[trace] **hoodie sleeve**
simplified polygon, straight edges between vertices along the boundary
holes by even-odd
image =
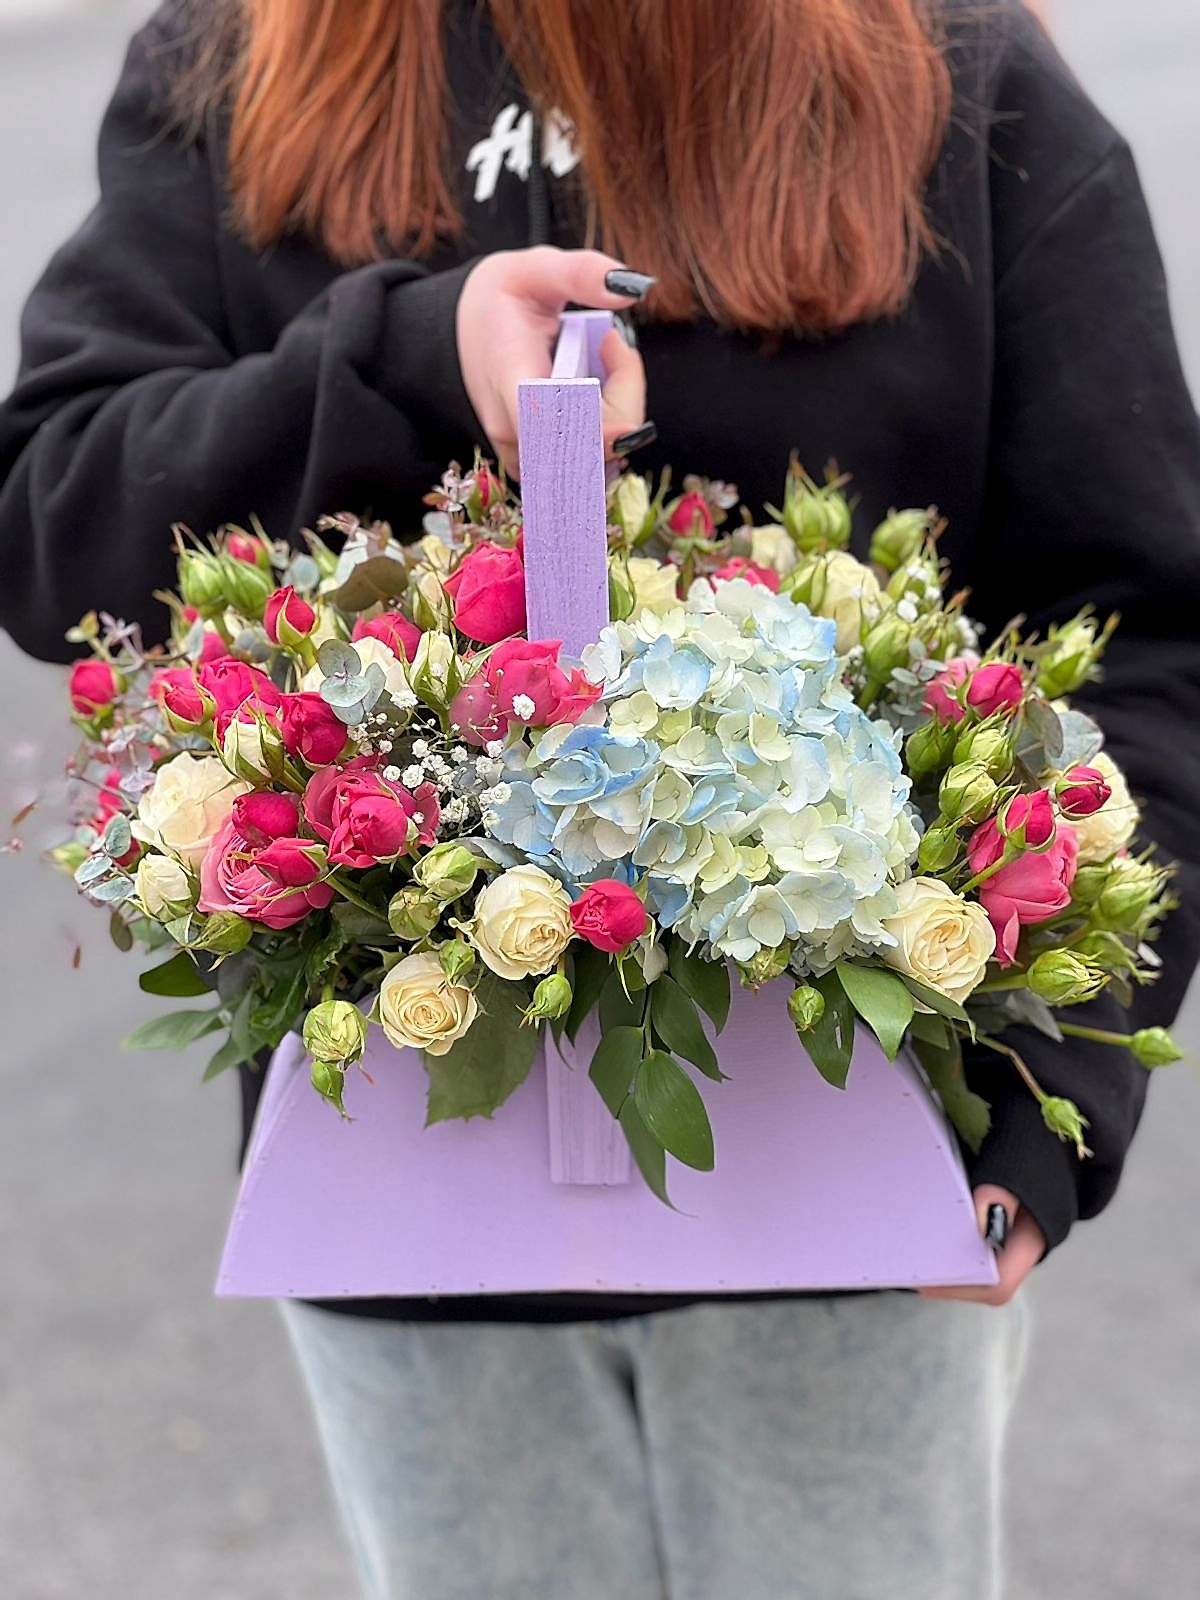
[[[134,39],[99,137],[100,202],[75,236],[56,254],[25,307],[17,387],[0,408],[0,622],[22,648],[45,659],[67,659],[64,630],[93,607],[154,627],[153,590],[171,582],[170,526],[180,520],[200,533],[256,512],[275,536],[289,536],[319,513],[347,504],[384,506],[424,490],[451,455],[465,452],[481,435],[459,373],[454,332],[456,302],[470,265],[436,275],[409,261],[393,260],[348,272],[285,327],[272,351],[235,358],[227,332],[216,249],[221,199],[203,141],[185,141],[173,120],[154,23]]]

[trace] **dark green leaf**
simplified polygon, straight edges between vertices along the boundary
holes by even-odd
[[[956,1035],[947,1048],[940,1048],[924,1040],[916,1039],[914,1047],[918,1058],[939,1098],[949,1120],[963,1142],[972,1152],[978,1152],[990,1125],[990,1108],[987,1102],[969,1088],[962,1070],[961,1046]]]
[[[855,1010],[874,1032],[887,1058],[894,1061],[904,1040],[905,1034],[914,1013],[913,998],[898,975],[881,967],[845,963],[835,969],[842,985]]]
[[[810,981],[825,999],[825,1009],[819,1021],[801,1037],[801,1042],[820,1074],[832,1085],[839,1088],[845,1088],[853,1053],[855,1016],[854,1009],[835,971]]]
[[[354,613],[364,611],[377,602],[385,602],[402,596],[408,587],[408,573],[402,564],[386,556],[374,556],[355,565],[344,583],[325,598],[339,610]]]
[[[113,912],[110,917],[109,928],[110,937],[114,945],[123,953],[127,953],[132,949],[134,941],[134,935],[130,926],[119,913]]]
[[[696,952],[689,953],[681,938],[676,937],[671,940],[669,956],[669,970],[672,976],[710,1018],[719,1034],[725,1026],[730,1008],[730,984],[728,968],[724,961],[706,961]]]
[[[677,982],[667,974],[662,974],[651,987],[651,1012],[654,1030],[665,1047],[692,1063],[711,1079],[721,1082],[725,1077],[719,1067],[715,1053],[705,1033],[696,1004]]]
[[[643,1060],[634,1079],[633,1096],[638,1111],[649,1130],[665,1149],[686,1165],[702,1171],[711,1171],[714,1164],[713,1136],[703,1098],[687,1072],[672,1056],[662,1051],[653,1051]]]
[[[123,1047],[130,1050],[153,1049],[181,1049],[208,1033],[222,1026],[222,1014],[216,1008],[207,1010],[180,1011],[151,1019],[140,1026],[123,1041]]]
[[[376,915],[346,900],[334,900],[331,915],[348,942],[378,944],[397,942],[383,911]]]
[[[426,1126],[445,1120],[492,1115],[526,1079],[539,1046],[538,1030],[521,1025],[527,997],[523,988],[486,973],[475,990],[482,1012],[468,1032],[442,1056],[424,1056],[429,1081]]]
[[[579,944],[575,947],[573,965],[573,1001],[566,1020],[565,1031],[573,1042],[584,1020],[594,1009],[611,971],[611,961],[606,954],[591,946]]]
[[[193,959],[185,951],[180,951],[165,962],[141,974],[138,979],[139,987],[146,993],[162,996],[177,997],[195,997],[211,993],[211,987],[199,972]]]
[[[616,968],[612,967],[600,995],[599,1012],[601,1030],[605,1033],[618,1026],[641,1026],[646,1006],[646,996],[642,993],[631,996],[626,993]]]
[[[203,1075],[202,1082],[210,1081],[229,1069],[239,1066],[251,1057],[254,1052],[247,1053],[237,1042],[230,1038],[223,1043],[210,1060]]]
[[[913,1038],[923,1040],[940,1048],[945,1048],[951,1039],[947,1022],[938,1016],[915,1011],[909,1030]]]
[[[902,980],[909,991],[916,999],[921,1001],[937,1014],[962,1022],[969,1021],[967,1013],[963,1006],[941,993],[922,984],[907,975],[903,975]]]
[[[635,1073],[642,1060],[644,1040],[642,1030],[636,1027],[618,1027],[605,1034],[601,1039],[593,1055],[588,1074],[614,1118],[619,1118],[621,1109],[630,1091]]]
[[[621,1108],[620,1123],[638,1168],[651,1191],[665,1204],[674,1209],[667,1192],[665,1151],[643,1120],[632,1097],[628,1097]]]
[[[1059,1044],[1063,1041],[1063,1035],[1053,1012],[1047,1003],[1028,989],[1015,989],[999,993],[994,997],[1002,1002],[1007,1015],[1007,1025],[1022,1024],[1032,1027]]]

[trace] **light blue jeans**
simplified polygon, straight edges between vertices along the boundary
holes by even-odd
[[[1026,1342],[1020,1302],[1001,1310],[888,1293],[705,1305],[609,1321],[558,1324],[404,1323],[348,1317],[296,1303],[284,1304],[284,1315],[312,1401],[339,1508],[369,1600],[917,1600],[998,1600],[999,1514],[1002,1441]]]

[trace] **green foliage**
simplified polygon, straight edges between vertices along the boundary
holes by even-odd
[[[642,1024],[645,1007],[645,997],[640,992],[632,995],[627,993],[618,970],[613,966],[601,991],[599,1003],[599,1016],[602,1033],[621,1026],[638,1026]]]
[[[572,976],[573,1000],[566,1019],[565,1030],[568,1038],[574,1041],[584,1020],[595,1009],[613,966],[606,954],[591,946],[578,944],[574,948]]]
[[[913,998],[898,975],[884,968],[845,963],[836,969],[839,980],[854,1009],[873,1031],[888,1059],[895,1060],[914,1014]]]
[[[702,1171],[711,1171],[714,1164],[713,1137],[703,1098],[685,1069],[666,1052],[655,1050],[644,1058],[634,1078],[633,1096],[638,1112],[649,1130],[665,1149],[686,1165]]]
[[[812,985],[825,999],[825,1011],[809,1030],[801,1036],[801,1042],[822,1077],[836,1088],[845,1088],[854,1046],[854,1008],[835,971],[812,980]]]
[[[649,1188],[664,1205],[672,1206],[667,1189],[665,1165],[665,1150],[646,1125],[632,1097],[627,1097],[621,1109],[619,1120],[635,1162]]]
[[[426,1127],[443,1120],[490,1117],[527,1078],[538,1048],[538,1031],[522,1027],[525,998],[523,988],[486,973],[475,990],[482,1013],[473,1026],[442,1056],[424,1055],[428,1084]]]
[[[730,1004],[730,983],[728,970],[724,961],[706,961],[697,952],[689,952],[681,939],[672,938],[669,953],[669,970],[671,975],[682,988],[711,1019],[718,1033],[722,1031],[727,1021]]]
[[[616,1028],[603,1035],[593,1055],[589,1070],[590,1078],[613,1117],[619,1119],[622,1108],[631,1090],[635,1074],[643,1058],[644,1036],[640,1027],[625,1026]]]
[[[693,1064],[714,1081],[722,1081],[725,1077],[718,1064],[716,1055],[704,1031],[696,1003],[670,975],[662,974],[651,987],[651,1015],[654,1032],[664,1046]]]
[[[194,960],[184,951],[180,951],[158,966],[142,973],[138,978],[139,987],[146,993],[167,997],[196,997],[211,993],[211,986],[199,971]]]
[[[214,1009],[181,1011],[153,1018],[142,1024],[123,1041],[123,1048],[130,1050],[170,1049],[179,1050],[222,1026],[221,1011]]]
[[[972,1151],[978,1153],[990,1125],[990,1107],[984,1099],[968,1088],[963,1071],[961,1048],[957,1035],[952,1035],[947,1045],[940,1046],[917,1036],[914,1041],[915,1052],[941,1102],[947,1116],[964,1144]]]

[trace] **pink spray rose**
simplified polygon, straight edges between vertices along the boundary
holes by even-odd
[[[467,745],[481,747],[494,740],[502,740],[507,733],[509,720],[498,708],[490,685],[482,671],[460,688],[450,707],[451,723]]]
[[[305,691],[282,695],[280,707],[280,726],[284,747],[289,755],[299,757],[312,767],[328,766],[341,753],[347,738],[346,727],[318,693]]]
[[[236,531],[230,534],[226,542],[226,551],[233,558],[251,565],[258,565],[261,548],[258,540],[244,532]]]
[[[778,592],[780,585],[780,574],[773,569],[759,565],[742,556],[735,556],[728,559],[722,566],[712,573],[713,579],[725,581],[741,578],[753,584],[764,586],[774,592]]]
[[[90,717],[103,707],[109,705],[116,697],[119,691],[119,683],[111,665],[96,657],[75,662],[70,673],[69,692],[72,707],[81,716]]]
[[[296,834],[299,822],[299,801],[295,795],[268,790],[258,790],[241,795],[235,800],[231,814],[239,832],[255,845],[264,845],[275,839]]]
[[[711,508],[702,493],[695,491],[683,495],[674,506],[669,518],[669,526],[675,534],[707,537],[712,534],[715,524]]]
[[[570,906],[570,916],[576,935],[600,950],[610,953],[620,953],[645,932],[648,922],[645,906],[633,889],[618,880],[606,879],[590,884]]]
[[[231,912],[277,931],[291,927],[315,909],[328,907],[335,893],[329,884],[320,882],[322,867],[312,859],[313,841],[279,836],[262,845],[257,829],[253,839],[239,827],[235,811],[217,833],[201,863],[199,909],[204,913]]]
[[[1061,811],[1067,818],[1081,818],[1094,814],[1108,802],[1112,791],[1102,772],[1091,766],[1077,765],[1067,771],[1057,786],[1057,795]]]
[[[209,665],[224,658],[227,652],[227,646],[219,633],[214,629],[206,629],[203,633],[199,658],[199,666]]]
[[[924,702],[925,709],[943,721],[960,722],[965,714],[957,693],[975,665],[974,657],[964,656],[949,660],[943,669],[926,687]]]
[[[307,637],[312,631],[316,622],[316,615],[313,607],[295,593],[294,588],[289,585],[276,589],[265,602],[263,621],[268,638],[275,644],[285,644],[296,637]]]
[[[563,722],[574,722],[586,707],[600,697],[602,686],[594,684],[576,667],[568,676],[558,664],[560,641],[511,640],[501,644],[491,653],[483,670],[498,709],[506,715],[536,726],[547,726]],[[515,707],[517,699],[530,702],[532,711],[523,703],[520,711]]]
[[[1021,843],[1034,850],[1046,845],[1054,835],[1056,826],[1053,803],[1049,791],[1042,789],[1029,794],[1019,793],[1004,806],[1000,814],[999,828],[1006,837],[1017,835]]]
[[[397,658],[413,661],[421,638],[421,630],[400,612],[386,612],[368,621],[360,617],[355,623],[352,632],[352,642],[367,637],[373,637],[385,644]]]
[[[443,585],[455,604],[455,626],[467,637],[482,644],[493,644],[521,632],[526,624],[525,582],[522,556],[518,549],[507,549],[484,540],[471,550]]]
[[[88,820],[88,824],[99,836],[104,833],[111,818],[124,810],[121,793],[121,773],[115,765],[109,767],[96,797],[96,810]],[[118,864],[124,867],[131,866],[141,852],[141,845],[135,839],[126,853],[118,859]]]
[[[1024,694],[1024,677],[1020,668],[1011,663],[991,662],[978,668],[971,676],[966,695],[966,704],[982,718],[998,712],[1011,713],[1021,705]]]
[[[1002,967],[1013,964],[1021,925],[1042,923],[1067,908],[1077,863],[1078,845],[1073,829],[1058,829],[1049,847],[1036,853],[1022,853],[979,885],[978,896],[992,923],[997,939],[997,958]],[[977,827],[968,843],[968,858],[974,874],[999,861],[1005,843],[993,818]]]
[[[436,787],[426,783],[413,792],[373,771],[325,769],[315,775],[305,793],[305,814],[313,830],[328,841],[330,862],[362,869],[395,858],[408,849],[413,839],[426,847],[434,844],[441,811]]]
[[[282,698],[281,693],[265,673],[229,655],[200,666],[199,681],[212,697],[216,705],[217,733],[222,737],[234,714],[249,702],[265,711],[278,707]]]
[[[187,668],[170,668],[155,673],[149,686],[150,693],[180,728],[201,726],[213,713],[214,701],[201,687],[195,672]]]

